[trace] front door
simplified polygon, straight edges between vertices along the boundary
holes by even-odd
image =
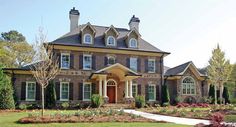
[[[117,87],[113,86],[107,86],[107,95],[109,98],[109,103],[115,103],[115,91],[116,93],[115,88]]]

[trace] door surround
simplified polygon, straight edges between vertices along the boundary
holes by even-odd
[[[117,84],[116,80],[115,80],[111,78],[112,79],[108,79],[107,82],[107,87],[110,86],[116,87],[115,88],[115,103],[117,103]]]

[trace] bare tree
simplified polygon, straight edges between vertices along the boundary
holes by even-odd
[[[43,117],[44,113],[44,102],[45,98],[44,94],[44,90],[48,85],[50,80],[54,79],[55,77],[59,72],[60,71],[57,57],[53,55],[53,47],[52,45],[48,45],[45,34],[43,34],[43,30],[41,29],[39,29],[39,34],[37,38],[36,39],[36,44],[38,49],[36,51],[36,58],[37,62],[31,67],[31,72],[41,87],[41,92],[42,110],[41,114]]]

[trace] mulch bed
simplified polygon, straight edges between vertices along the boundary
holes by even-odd
[[[135,118],[128,114],[125,114],[121,115],[117,115],[105,116],[101,115],[85,117],[86,116],[68,116],[70,117],[53,116],[53,117],[48,115],[43,117],[26,117],[22,118],[17,122],[22,123],[71,123],[86,122],[90,123],[95,122],[95,123],[104,122],[158,122],[153,120],[141,117],[135,117]],[[161,120],[160,122],[162,122]]]

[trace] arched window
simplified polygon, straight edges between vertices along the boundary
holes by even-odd
[[[115,46],[116,45],[116,41],[114,37],[112,36],[108,36],[107,41],[107,45],[110,46]]]
[[[108,65],[116,64],[115,63],[115,57],[111,56],[109,56],[108,55],[107,60]]]
[[[182,81],[182,93],[185,94],[189,95],[194,94],[195,94],[196,87],[195,82],[193,78],[189,76],[185,77]]]
[[[84,43],[87,44],[92,44],[92,36],[89,34],[85,34],[84,37]]]
[[[133,48],[137,48],[137,40],[135,38],[131,38],[129,42],[129,47]]]
[[[110,86],[116,86],[116,81],[112,79],[110,79],[107,81],[107,85]]]

